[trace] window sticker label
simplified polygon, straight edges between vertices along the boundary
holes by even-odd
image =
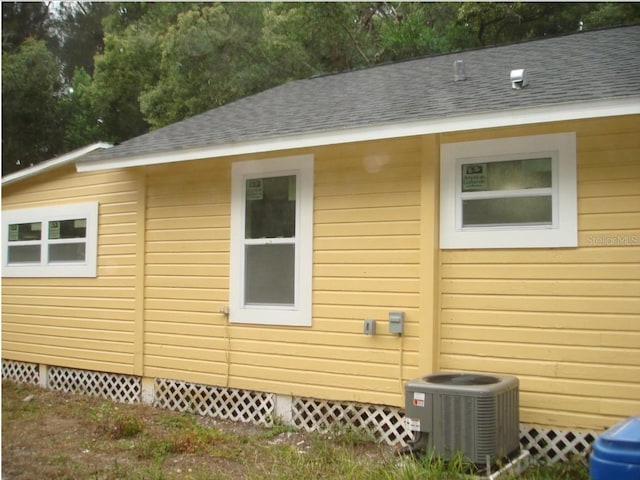
[[[61,222],[57,221],[53,221],[49,222],[49,239],[59,239],[60,237],[60,232]]]
[[[463,191],[486,190],[487,186],[487,163],[482,164],[474,164],[462,165],[463,172],[462,173],[462,187]]]
[[[9,241],[18,241],[19,239],[19,226],[16,224],[11,224],[13,225],[9,225]]]
[[[412,402],[413,406],[418,407],[424,407],[425,405],[425,393],[421,392],[414,392],[413,394],[413,398]]]
[[[263,200],[263,179],[251,179],[247,180],[246,189],[246,199],[250,201],[255,200]]]

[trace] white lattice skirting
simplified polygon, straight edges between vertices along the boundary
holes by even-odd
[[[520,443],[523,449],[529,450],[533,459],[545,459],[548,463],[553,463],[566,460],[575,455],[586,455],[590,450],[593,443],[598,435],[596,431],[574,431],[544,428],[530,425],[520,425]]]
[[[271,426],[278,415],[276,405],[279,400],[276,394],[204,385],[169,379],[155,378],[153,382],[153,404],[157,407],[235,421]],[[290,421],[293,426],[311,432],[326,432],[338,426],[345,426],[366,431],[388,445],[406,445],[412,438],[412,433],[406,427],[402,410],[396,407],[348,402],[338,402],[298,397],[288,397],[286,404],[291,406]],[[143,393],[141,377],[56,367],[45,367],[37,364],[2,360],[2,378],[17,382],[45,386],[54,390],[99,396],[123,403],[138,403],[142,401]],[[598,433],[591,431],[572,431],[520,425],[520,441],[522,448],[529,451],[533,457],[552,463],[565,460],[574,455],[586,455]]]
[[[117,402],[131,404],[140,402],[142,389],[140,377],[134,376],[56,367],[49,367],[47,386],[52,389],[69,393],[76,393],[107,398]]]
[[[406,429],[403,415],[399,408],[394,407],[346,402],[341,403],[312,399],[296,397],[293,402],[292,418],[294,426],[309,431],[327,432],[337,425],[350,427],[367,431],[380,441],[390,445],[405,444],[412,439],[412,433]]]
[[[195,384],[176,380],[155,378],[155,396],[154,405],[176,411],[187,412],[229,420],[272,426],[274,417],[275,394]]]
[[[2,365],[2,379],[11,380],[18,383],[23,383],[35,385],[39,384],[39,364],[19,362],[8,360],[3,360]]]

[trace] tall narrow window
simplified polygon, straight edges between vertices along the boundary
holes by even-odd
[[[235,163],[232,168],[232,230],[230,288],[230,321],[235,322],[281,325],[311,325],[311,276],[313,191],[313,158],[309,156]]]
[[[244,301],[245,305],[274,305],[291,306],[295,304],[295,271],[296,223],[296,175],[246,179],[245,196],[245,290]]]

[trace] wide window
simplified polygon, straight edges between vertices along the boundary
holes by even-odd
[[[313,193],[313,159],[310,155],[275,159],[235,163],[232,167],[232,212],[230,294],[230,321],[235,322],[280,325],[311,325],[311,276]]]
[[[553,134],[492,140],[444,144],[441,148],[441,248],[497,248],[564,247],[577,245],[577,214],[575,134]]]
[[[3,211],[3,277],[96,277],[96,257],[98,204],[94,203],[74,204],[50,207]]]

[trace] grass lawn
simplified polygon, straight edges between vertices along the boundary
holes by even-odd
[[[2,383],[2,478],[6,480],[77,479],[131,480],[210,479],[357,479],[367,480],[458,479],[464,462],[443,462],[436,459],[399,457],[394,448],[375,443],[367,434],[346,430],[320,435],[297,431],[283,425],[266,428],[164,410],[143,405],[123,405],[99,398],[66,394],[6,381]],[[588,480],[588,468],[583,460],[552,466],[534,466],[518,477],[527,480]]]

